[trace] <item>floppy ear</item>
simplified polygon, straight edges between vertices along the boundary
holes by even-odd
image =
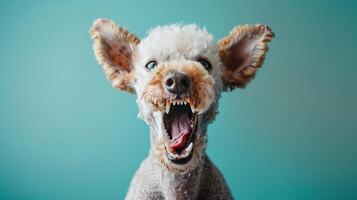
[[[140,41],[135,35],[130,33],[122,27],[118,27],[113,21],[106,19],[96,19],[93,24],[90,31],[92,38],[94,42],[93,47],[96,59],[100,65],[101,64],[107,77],[112,83],[113,87],[117,88],[121,90],[133,93],[135,92],[131,84],[134,80],[133,73],[133,56],[135,52],[136,48]]]
[[[231,90],[237,87],[244,88],[249,81],[254,78],[257,69],[261,67],[264,61],[266,52],[268,51],[268,44],[274,36],[274,34],[268,26],[262,25],[256,24],[258,25],[244,25],[235,27],[228,36],[222,39],[218,42],[219,48],[219,55],[224,68],[222,80],[223,80],[225,90]]]

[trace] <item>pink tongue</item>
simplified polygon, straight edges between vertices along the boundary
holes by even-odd
[[[173,150],[177,151],[181,149],[186,143],[188,138],[189,138],[191,130],[190,124],[190,120],[188,115],[186,114],[188,113],[181,112],[183,113],[179,113],[178,116],[175,116],[171,124],[171,136],[172,138],[170,146]]]

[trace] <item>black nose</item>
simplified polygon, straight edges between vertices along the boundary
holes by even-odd
[[[169,74],[166,78],[165,82],[165,86],[166,90],[177,95],[183,94],[187,93],[190,87],[191,82],[190,78],[186,75],[181,73],[176,72],[176,73]]]

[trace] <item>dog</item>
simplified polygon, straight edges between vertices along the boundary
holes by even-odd
[[[194,24],[185,25],[176,24],[154,27],[143,40],[108,19],[96,19],[91,27],[90,32],[94,43],[93,47],[96,59],[103,68],[107,78],[111,81],[114,88],[131,93],[136,94],[136,100],[139,110],[138,116],[146,122],[150,128],[150,136],[151,146],[148,157],[141,164],[133,178],[126,196],[127,200],[136,199],[234,199],[220,171],[211,161],[205,152],[207,140],[207,126],[216,118],[221,92],[230,91],[236,88],[244,88],[254,77],[257,71],[263,64],[269,43],[275,35],[268,26],[258,24],[237,26],[225,37],[216,43],[208,32]]]

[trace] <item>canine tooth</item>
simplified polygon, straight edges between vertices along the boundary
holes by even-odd
[[[187,157],[189,155],[190,151],[185,151],[183,155],[183,157]]]
[[[173,105],[176,105],[176,101],[173,101]]]
[[[184,101],[184,105],[187,105],[187,101]]]
[[[193,143],[191,142],[189,146],[188,144],[187,151],[189,153],[191,153],[193,147]]]
[[[192,113],[196,112],[195,111],[195,108],[193,104],[190,103],[190,105]]]
[[[191,152],[193,147],[193,143],[191,142],[189,146],[186,148],[185,152],[191,153],[189,152]]]
[[[166,112],[168,115],[170,108],[171,104],[170,103],[168,100],[166,103]]]

